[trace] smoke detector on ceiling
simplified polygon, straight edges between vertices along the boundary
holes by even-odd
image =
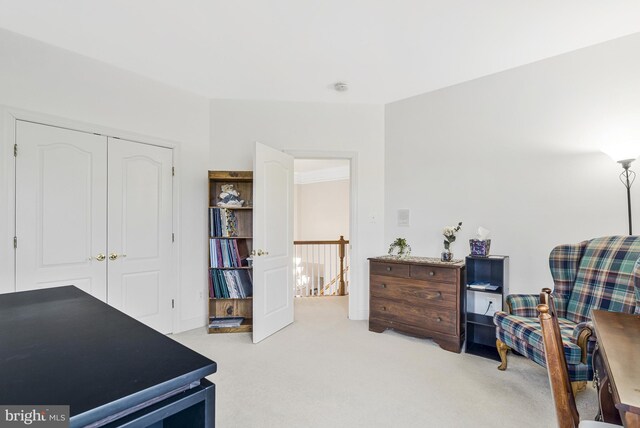
[[[334,89],[339,92],[345,92],[348,90],[348,86],[347,83],[343,82],[336,82],[334,85]]]

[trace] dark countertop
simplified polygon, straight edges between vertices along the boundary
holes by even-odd
[[[199,380],[217,371],[216,363],[139,322],[73,286],[61,287],[0,295],[0,405],[70,405],[71,423],[90,423]]]

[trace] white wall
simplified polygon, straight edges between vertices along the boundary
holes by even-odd
[[[295,184],[294,240],[338,240],[341,234],[345,239],[349,240],[349,180],[337,180],[314,183]]]
[[[359,189],[354,196],[356,208],[350,237],[357,255],[351,254],[355,271],[352,279],[350,301],[350,317],[354,319],[366,319],[368,315],[368,268],[367,257],[381,255],[384,250],[383,238],[384,134],[384,106],[368,105],[255,101],[211,100],[211,149],[209,169],[238,170],[251,170],[252,165],[254,141],[258,141],[276,148],[305,154],[298,157],[312,158],[308,152],[329,153],[342,152],[356,154],[356,175],[352,177]]]
[[[209,155],[209,103],[207,99],[169,87],[107,65],[0,29],[0,104],[31,111],[178,142],[180,159],[176,166],[180,189],[180,227],[177,238],[181,253],[180,266],[180,294],[177,299],[179,314],[179,331],[205,324],[205,302],[201,296],[206,290],[206,233],[207,160]],[[13,250],[7,244],[14,231],[9,221],[9,189],[13,158],[9,153],[13,143],[5,138],[8,134],[5,129],[0,138],[0,152],[3,156],[0,166],[0,198],[2,209],[0,213],[0,235],[3,241],[0,251],[0,292],[13,291],[9,278],[12,270]]]
[[[548,264],[549,251],[557,244],[572,243],[598,236],[627,233],[626,193],[617,176],[623,170],[599,150],[603,144],[617,140],[635,139],[640,146],[640,34],[627,37],[391,104],[386,106],[385,181],[385,242],[406,235],[415,255],[437,256],[442,248],[441,227],[463,221],[463,228],[452,250],[459,258],[469,253],[468,240],[480,225],[493,231],[491,253],[511,255],[511,292],[538,292],[543,287],[552,285]],[[635,232],[640,231],[640,182],[632,190]],[[397,227],[396,208],[411,208],[411,227]],[[640,160],[631,166],[640,172]]]

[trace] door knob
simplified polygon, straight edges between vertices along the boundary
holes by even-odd
[[[98,261],[104,261],[106,258],[106,256],[102,253],[100,253],[94,258]]]
[[[118,255],[117,253],[111,253],[109,256],[109,260],[111,260],[113,261],[119,258],[119,257],[123,258],[128,256],[125,254]]]
[[[261,256],[270,254],[267,252],[269,251],[263,251],[262,249],[258,249],[257,254],[257,256]]]

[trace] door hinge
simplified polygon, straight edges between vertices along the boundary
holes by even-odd
[[[15,145],[14,143],[14,147],[13,154],[14,152],[14,157],[17,157],[18,147],[17,142]]]
[[[16,236],[14,236],[13,241],[14,250],[15,249],[17,249],[18,240]]]
[[[175,235],[176,234],[172,233],[172,243],[175,242]]]
[[[175,307],[175,301],[173,298],[171,301],[172,309],[176,308]]]
[[[172,176],[175,176],[175,167],[172,167]]]

